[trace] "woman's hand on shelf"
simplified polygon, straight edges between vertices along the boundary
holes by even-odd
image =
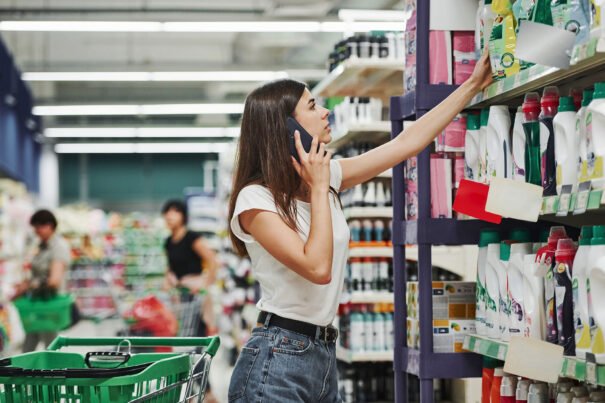
[[[473,87],[477,92],[483,90],[493,82],[493,78],[492,73],[489,55],[489,52],[486,50],[478,61],[471,76],[468,81]]]

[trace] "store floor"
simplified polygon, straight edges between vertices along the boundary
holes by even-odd
[[[213,392],[219,403],[228,403],[227,395],[229,382],[233,368],[228,363],[224,350],[220,349],[217,355],[213,360],[210,373],[210,382]],[[108,337],[115,336],[117,332],[123,328],[123,321],[116,319],[111,319],[97,323],[90,321],[82,321],[64,333],[65,336],[76,337]],[[86,350],[81,351],[86,352]]]

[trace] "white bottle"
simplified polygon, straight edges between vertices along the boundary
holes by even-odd
[[[560,97],[559,102],[558,112],[553,121],[555,140],[555,157],[557,165],[557,194],[561,195],[561,189],[563,185],[572,185],[572,191],[576,191],[578,178],[577,171],[577,162],[579,153],[578,146],[578,138],[576,134],[576,120],[577,116],[574,103],[572,97]]]
[[[523,273],[524,277],[523,288],[523,300],[525,312],[525,327],[524,336],[544,340],[546,323],[544,299],[544,278],[542,274],[539,270],[539,266],[535,262],[536,254],[524,255],[523,262]]]
[[[576,386],[571,389],[571,391],[574,395],[575,396],[573,400],[572,399],[572,403],[586,403],[588,402],[589,394],[587,388],[584,386]]]
[[[524,261],[525,256],[531,253],[532,243],[517,243],[511,245],[510,252],[510,259],[507,268],[508,287],[510,306],[509,331],[511,336],[523,336],[526,322],[525,313],[525,307],[523,295],[524,283]]]
[[[530,385],[527,403],[549,403],[549,395],[548,388],[547,384],[541,383],[535,383]]]
[[[476,181],[479,181],[480,157],[479,143],[480,123],[479,116],[475,114],[467,114],[467,128],[465,138],[465,151],[464,155],[465,159],[465,178]]]
[[[582,168],[584,164],[587,164],[587,144],[586,121],[586,112],[588,106],[592,100],[593,94],[593,90],[584,90],[583,93],[582,105],[576,115],[576,135],[578,139],[578,163],[577,172],[578,182],[582,182]]]
[[[385,333],[385,345],[387,351],[393,351],[394,347],[394,336],[393,317],[392,313],[384,313]]]
[[[367,312],[363,315],[364,329],[364,351],[372,351],[374,346],[374,332],[373,313]]]
[[[364,198],[364,205],[367,207],[376,207],[376,184],[374,181],[370,181],[367,186],[366,191]]]
[[[482,46],[483,24],[482,17],[484,5],[485,5],[484,0],[479,0],[479,6],[477,10],[475,24],[475,53],[479,56],[482,52]]]
[[[499,266],[497,270],[499,293],[499,321],[500,339],[506,342],[511,340],[509,331],[510,325],[510,308],[508,286],[508,281],[507,277],[508,271],[507,267],[510,259],[511,245],[507,240],[500,243],[500,257]]]
[[[487,129],[487,175],[502,178],[510,178],[512,171],[510,137],[511,122],[508,107],[503,105],[491,106]]]
[[[486,280],[486,291],[485,295],[486,313],[486,336],[495,339],[500,339],[500,312],[499,299],[500,293],[498,272],[501,268],[500,259],[500,244],[496,243],[488,244],[487,251]]]
[[[476,303],[476,328],[477,334],[485,336],[487,334],[486,321],[486,281],[487,261],[488,245],[491,243],[498,244],[500,241],[500,236],[498,232],[494,230],[483,230],[480,234],[477,270]]]
[[[350,316],[350,348],[352,352],[359,352],[364,349],[365,339],[365,334],[364,315],[359,312],[352,312]]]
[[[518,401],[527,402],[528,398],[529,388],[531,384],[531,381],[526,379],[520,379],[517,385],[516,395],[516,400]]]
[[[591,345],[590,325],[591,321],[588,310],[588,292],[587,283],[588,279],[587,275],[592,235],[592,227],[588,226],[584,226],[581,230],[578,249],[574,259],[572,272],[573,276],[572,280],[574,309],[576,356],[581,359],[585,359],[586,353],[590,351]]]
[[[500,396],[502,397],[515,398],[516,394],[517,384],[517,377],[513,375],[504,374],[501,384],[500,392]]]
[[[556,403],[571,403],[573,402],[574,394],[571,392],[560,392],[557,394],[557,398]]]
[[[489,119],[489,108],[481,109],[480,118],[479,143],[479,170],[478,181],[482,183],[489,183],[489,178],[487,174],[487,161],[488,157],[487,140],[487,127]]]
[[[591,351],[595,356],[597,364],[605,364],[605,338],[603,332],[605,328],[605,297],[605,226],[600,225],[593,227],[593,235],[589,257],[588,276],[589,282],[587,286],[588,290],[589,316],[591,312],[594,316],[595,327],[592,330],[592,342]]]
[[[383,315],[379,313],[375,313],[373,318],[374,338],[374,342],[373,351],[385,351],[386,349],[385,332],[385,328],[384,319]]]
[[[588,402],[591,403],[605,402],[605,391],[594,391],[596,392],[591,392],[590,395]]]
[[[496,16],[492,9],[492,0],[484,0],[482,5],[480,18],[481,34],[480,39],[480,43],[481,51],[488,46],[491,35],[492,30]]]
[[[512,146],[512,158],[513,168],[512,179],[524,182],[526,181],[525,174],[525,163],[526,135],[523,127],[524,117],[522,107],[519,107],[516,113],[513,127]]]
[[[376,194],[375,203],[377,207],[382,207],[386,206],[386,196],[384,188],[382,181],[379,181],[377,185],[376,186]]]
[[[592,12],[591,25],[591,38],[600,38],[605,36],[603,28],[604,28],[605,21],[603,21],[604,16],[605,0],[590,0]]]
[[[593,99],[587,108],[586,115],[587,154],[588,160],[588,167],[587,171],[593,189],[601,189],[605,188],[605,179],[603,169],[603,165],[605,157],[605,82],[595,83],[595,90],[593,94]]]

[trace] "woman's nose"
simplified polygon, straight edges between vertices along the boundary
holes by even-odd
[[[326,108],[323,108],[323,110],[322,119],[326,119],[329,116],[330,110]]]

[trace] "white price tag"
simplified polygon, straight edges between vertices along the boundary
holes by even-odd
[[[470,341],[472,336],[466,336],[463,343],[463,349],[469,351],[470,351]]]
[[[500,345],[498,349],[498,351],[497,358],[502,361],[504,361],[506,357],[507,350],[507,346],[503,345]]]
[[[597,384],[597,367],[596,363],[590,362],[586,362],[586,382],[590,384],[595,385]]]
[[[575,379],[576,377],[576,360],[572,359],[567,359],[567,366],[565,374],[567,377]]]
[[[514,77],[514,87],[516,88],[520,86],[521,84],[521,74],[516,74]]]
[[[481,340],[477,339],[475,342],[475,345],[473,351],[477,353],[482,353],[481,350]]]

